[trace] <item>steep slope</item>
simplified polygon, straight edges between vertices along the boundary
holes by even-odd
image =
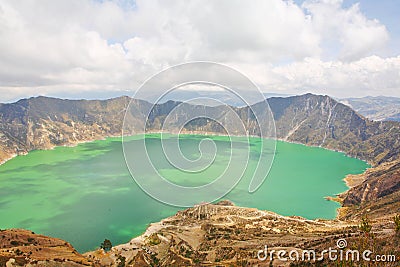
[[[340,213],[340,218],[344,219],[357,218],[367,215],[372,218],[376,218],[390,216],[400,212],[400,159],[392,162],[382,164],[377,167],[369,169],[365,173],[349,177],[346,179],[362,181],[363,182],[354,184],[350,190],[340,195],[341,200],[343,207]]]
[[[345,105],[338,102],[327,96],[319,96],[308,94],[306,95],[284,98],[271,98],[268,101],[276,119],[277,136],[282,139],[288,141],[297,142],[308,145],[325,147],[329,149],[342,151],[351,156],[366,160],[375,165],[393,160],[398,157],[400,149],[400,124],[396,122],[373,122],[363,117]]]
[[[76,101],[42,97],[24,99],[12,104],[4,104],[0,106],[0,163],[13,155],[26,153],[31,150],[38,149],[48,149],[55,146],[66,145],[72,145],[79,142],[104,138],[106,136],[121,135],[123,117],[130,98],[124,97],[101,101],[92,100],[94,101],[80,100]],[[139,128],[144,123],[144,118],[141,111],[150,108],[150,104],[144,101],[134,100],[131,106],[134,113],[127,116],[130,121]]]

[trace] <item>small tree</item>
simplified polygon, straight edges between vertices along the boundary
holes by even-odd
[[[397,234],[400,234],[400,215],[395,215],[393,219],[395,224],[395,230]]]
[[[111,250],[112,246],[112,244],[110,240],[106,239],[101,243],[100,249],[101,248],[105,250],[103,251],[107,251],[106,252]]]
[[[372,225],[371,227],[370,222],[367,216],[364,216],[362,219],[360,226],[359,226],[361,231],[367,234],[367,236],[370,232],[372,228]]]

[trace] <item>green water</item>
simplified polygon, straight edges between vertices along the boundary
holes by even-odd
[[[109,138],[105,140],[82,144],[75,147],[60,147],[47,151],[34,151],[25,156],[19,156],[0,166],[0,228],[25,228],[39,233],[61,238],[71,242],[80,252],[94,249],[107,237],[115,244],[123,243],[144,232],[148,224],[174,214],[179,209],[161,203],[146,195],[132,179],[125,164],[120,138]],[[348,174],[362,173],[368,166],[365,162],[348,157],[341,153],[330,151],[324,149],[282,142],[277,142],[276,156],[270,174],[259,190],[252,194],[247,192],[252,170],[256,163],[257,149],[251,149],[249,167],[240,183],[224,198],[232,200],[237,205],[269,210],[285,215],[297,215],[312,219],[317,218],[334,218],[338,204],[323,198],[345,191],[346,187],[342,179]],[[168,179],[178,184],[186,185],[203,184],[223,170],[229,156],[230,143],[228,137],[212,137],[219,151],[212,167],[192,177],[175,169],[160,155],[160,135],[148,135],[146,140],[160,168],[160,172]],[[180,146],[185,155],[196,157],[201,136],[180,136]],[[143,136],[130,137],[129,142],[142,142]],[[250,143],[257,148],[258,138],[253,138]],[[137,155],[138,164],[144,159],[143,155]]]

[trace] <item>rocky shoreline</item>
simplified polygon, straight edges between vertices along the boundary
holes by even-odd
[[[70,244],[64,241],[35,234],[25,230],[14,229],[0,231],[0,266],[19,266],[44,267],[53,266],[72,267],[92,266],[96,267],[107,266],[115,267],[130,266],[289,266],[303,266],[303,264],[316,264],[329,265],[329,258],[321,256],[321,252],[329,247],[336,248],[338,240],[346,240],[348,247],[361,250],[369,248],[400,258],[400,236],[395,231],[392,218],[378,219],[371,220],[372,231],[367,236],[359,226],[359,220],[342,221],[338,220],[308,220],[297,216],[289,217],[282,216],[272,212],[234,206],[230,201],[222,201],[216,204],[204,204],[180,211],[175,215],[156,223],[151,224],[143,235],[134,238],[125,244],[114,246],[109,252],[100,249],[82,254],[76,252]],[[316,252],[317,261],[307,260],[282,261],[276,254],[279,249],[288,252],[295,250],[301,254],[305,251],[312,250]],[[259,251],[264,249],[266,245],[273,254],[274,258],[260,259],[258,255]],[[397,266],[397,262],[387,262],[385,266]]]

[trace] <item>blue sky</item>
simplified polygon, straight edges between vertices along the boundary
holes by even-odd
[[[391,35],[391,39],[389,45],[390,49],[388,55],[391,56],[400,55],[400,2],[397,0],[382,0],[378,1],[368,0],[360,2],[360,8],[367,16],[372,18],[376,18],[384,24],[387,28]],[[347,1],[350,2],[345,4],[355,3],[357,1]]]
[[[400,1],[346,0],[307,0],[303,1],[269,0],[256,0],[247,2],[238,0],[193,0],[189,1],[129,0],[63,0],[24,1],[0,0],[0,87],[0,102],[8,102],[27,97],[41,95],[74,98],[103,98],[121,95],[131,95],[147,78],[168,67],[190,61],[211,61],[226,64],[235,68],[251,78],[266,93],[299,94],[308,92],[343,97],[374,95],[400,96]]]

